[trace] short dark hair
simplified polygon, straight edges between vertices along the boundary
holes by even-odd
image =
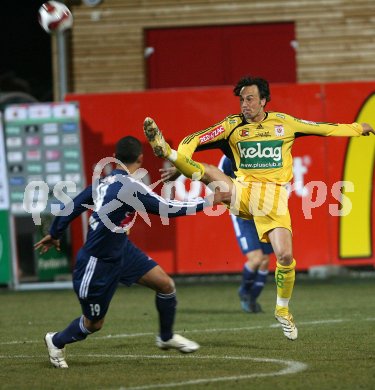
[[[126,164],[129,163],[134,163],[143,152],[142,144],[138,139],[132,136],[125,136],[119,140],[116,144],[115,149],[115,157],[122,162]]]
[[[269,85],[268,81],[264,79],[257,77],[245,76],[240,79],[236,85],[233,90],[235,96],[240,96],[241,91],[243,87],[248,86],[255,85],[258,87],[259,93],[261,99],[266,99],[266,102],[269,102],[271,99]]]

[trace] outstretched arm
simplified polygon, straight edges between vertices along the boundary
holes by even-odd
[[[160,196],[154,192],[147,186],[139,181],[129,177],[124,177],[126,181],[119,191],[117,196],[120,201],[129,206],[135,211],[153,214],[171,218],[186,215],[194,214],[202,210],[207,207],[221,203],[223,198],[228,194],[218,191],[205,198],[198,198],[188,201],[184,201],[168,200]]]
[[[199,131],[189,135],[184,138],[180,143],[178,147],[178,151],[186,156],[191,158],[195,151],[201,150],[212,149],[221,149],[223,143],[226,143],[226,137],[229,135],[233,128],[241,122],[239,116],[231,116],[227,117],[220,122],[208,128]]]
[[[337,137],[351,137],[360,136],[368,131],[367,124],[365,128],[360,124],[356,122],[348,124],[339,123],[321,122],[315,122],[296,118],[286,114],[284,114],[286,120],[294,131],[296,137],[298,137],[305,135],[336,136]]]
[[[54,247],[60,252],[60,237],[62,233],[67,227],[69,223],[88,209],[83,204],[92,204],[92,188],[93,187],[89,186],[78,195],[73,201],[73,209],[70,215],[64,216],[56,216],[50,228],[50,234],[48,234],[39,241],[34,244],[34,250],[40,250],[41,255],[42,254],[46,253],[50,248]]]
[[[67,228],[70,223],[76,218],[84,212],[88,210],[86,204],[93,205],[92,188],[91,184],[74,198],[71,204],[67,205],[61,211],[60,215],[56,216],[50,228],[49,233],[53,239],[58,239]],[[72,208],[70,215],[64,215],[64,209],[68,207],[68,206]]]

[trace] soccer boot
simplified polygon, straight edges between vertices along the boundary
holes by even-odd
[[[67,361],[66,363],[65,356],[65,348],[61,349],[58,348],[53,344],[52,339],[56,332],[50,332],[45,335],[45,336],[44,340],[47,347],[50,360],[50,361],[54,367],[59,368],[68,368]]]
[[[238,290],[238,293],[240,300],[241,307],[244,312],[251,313],[258,313],[263,312],[260,304],[255,301],[251,299],[249,295],[241,293],[241,286]]]
[[[243,294],[241,291],[241,286],[238,290],[238,294],[240,299],[240,303],[241,307],[244,312],[250,312],[250,298],[248,294]]]
[[[156,338],[156,345],[161,349],[165,350],[172,349],[176,349],[183,353],[190,353],[195,351],[199,349],[200,345],[199,344],[180,335],[176,334],[174,334],[172,338],[166,341],[162,341],[162,340],[158,335]]]
[[[249,306],[250,313],[262,313],[263,311],[261,305],[257,302],[250,299]]]
[[[171,148],[165,140],[161,132],[156,124],[152,118],[147,117],[144,122],[144,131],[145,135],[149,142],[153,150],[155,155],[158,157],[164,158],[168,157],[171,152]]]
[[[257,302],[251,301],[251,300],[248,296],[240,295],[240,301],[241,307],[244,312],[256,314],[258,313],[262,313],[263,311],[261,305]]]
[[[285,315],[278,315],[276,311],[275,314],[275,319],[281,324],[284,335],[290,340],[296,340],[298,336],[298,331],[296,326],[294,322],[293,316],[289,313]]]

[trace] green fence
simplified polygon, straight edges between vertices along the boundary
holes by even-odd
[[[9,212],[6,210],[0,210],[0,284],[8,284],[12,281],[11,250],[11,241],[9,221]]]

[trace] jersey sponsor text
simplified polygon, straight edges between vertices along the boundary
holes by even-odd
[[[225,131],[223,130],[225,130],[223,126],[219,126],[215,128],[199,137],[199,143],[202,144],[203,144],[210,141],[215,138],[219,135]]]
[[[282,153],[282,149],[283,141],[258,141],[238,142],[238,149],[240,156],[240,168],[251,169],[263,169],[278,168],[283,166]]]

